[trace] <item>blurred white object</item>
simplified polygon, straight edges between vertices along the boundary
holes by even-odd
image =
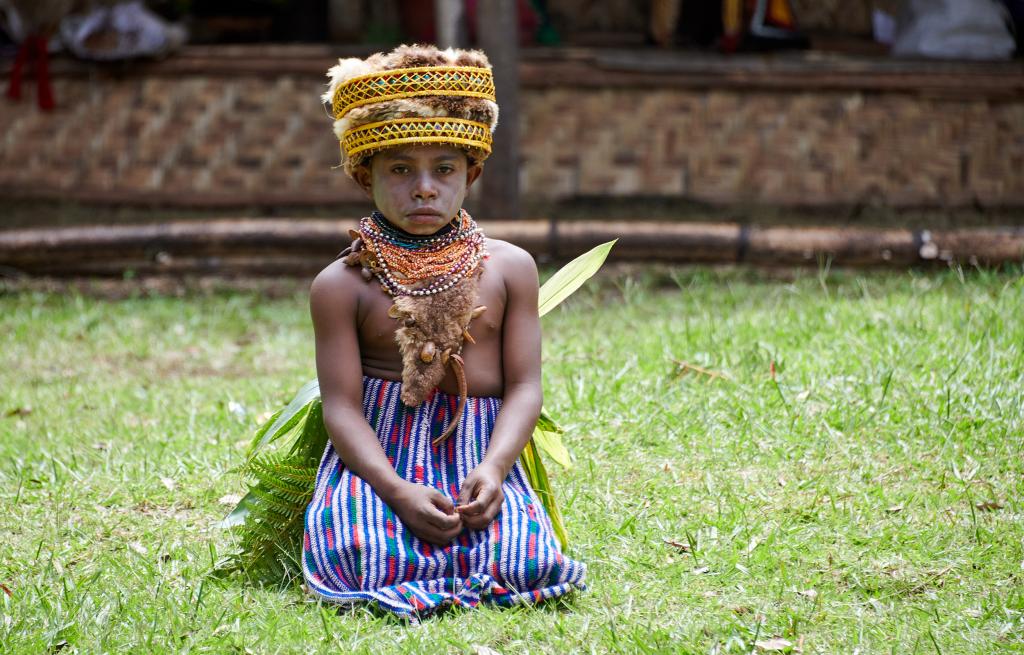
[[[83,59],[110,60],[163,56],[182,46],[187,41],[187,33],[182,26],[170,23],[148,10],[140,0],[134,0],[107,7],[97,8],[84,15],[67,17],[61,24],[60,31],[65,44],[73,54]]]
[[[990,60],[1011,58],[1016,45],[1008,27],[1008,18],[1005,7],[996,0],[906,0],[903,11],[899,17],[892,52],[894,56]]]
[[[892,45],[895,39],[897,24],[895,16],[881,9],[875,8],[872,12],[872,17],[873,37],[876,42],[887,45]]]

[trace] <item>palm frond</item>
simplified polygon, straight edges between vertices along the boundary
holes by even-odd
[[[315,380],[303,386],[289,405],[269,418],[257,431],[246,462],[242,467],[243,475],[252,478],[248,492],[221,523],[222,527],[235,528],[239,534],[239,549],[222,567],[222,572],[239,571],[258,579],[272,581],[298,575],[305,510],[312,498],[318,462],[326,446],[327,434],[323,422],[319,388]],[[294,433],[294,438],[287,450],[270,447],[275,441]]]

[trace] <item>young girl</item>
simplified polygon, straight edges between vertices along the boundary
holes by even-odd
[[[389,53],[342,61],[329,71],[330,87],[324,97],[332,106],[345,169],[374,201],[377,211],[363,219],[350,249],[318,275],[311,288],[311,311],[316,337],[316,365],[329,441],[318,471],[314,496],[305,516],[303,574],[312,592],[336,602],[371,601],[402,616],[414,616],[449,604],[475,606],[482,598],[504,605],[552,598],[583,586],[586,566],[562,555],[550,521],[517,461],[538,419],[542,404],[537,268],[528,253],[508,243],[488,239],[461,205],[468,189],[480,175],[498,115],[489,63],[481,52],[404,45]]]

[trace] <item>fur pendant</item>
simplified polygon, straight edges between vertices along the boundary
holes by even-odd
[[[461,280],[450,289],[428,296],[399,296],[388,313],[401,324],[395,335],[403,361],[403,378],[402,401],[409,406],[419,406],[442,381],[451,356],[460,354],[464,338],[468,337],[468,326],[472,319],[484,310],[474,310],[478,287],[478,273]]]
[[[461,396],[465,396],[465,379],[460,356],[464,340],[474,341],[468,330],[471,321],[486,311],[486,306],[475,306],[482,266],[447,290],[427,296],[398,296],[387,313],[400,324],[395,336],[403,362],[402,385],[402,401],[409,407],[419,406],[444,378],[446,368],[451,361],[459,383]],[[368,281],[380,272],[376,268],[371,253],[365,248],[360,234],[352,230],[353,243],[337,256],[350,266],[361,266],[364,279]]]

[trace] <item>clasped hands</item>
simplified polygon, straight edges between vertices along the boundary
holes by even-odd
[[[465,528],[476,530],[485,529],[499,514],[504,497],[502,489],[503,476],[498,468],[487,464],[480,464],[465,478],[455,503],[436,489],[412,482],[406,482],[391,500],[392,509],[409,529],[420,539],[438,545],[447,545]]]

